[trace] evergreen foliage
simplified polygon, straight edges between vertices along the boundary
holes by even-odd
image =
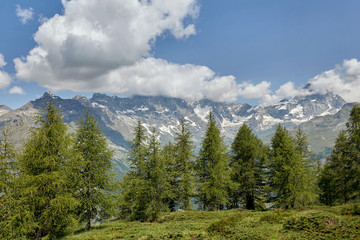
[[[351,157],[351,145],[347,135],[345,131],[341,130],[336,140],[335,145],[331,154],[327,159],[321,174],[319,183],[320,183],[319,187],[321,188],[322,192],[320,196],[321,201],[326,204],[331,205],[337,202],[343,203],[347,203],[351,200],[355,198],[356,190],[356,176],[355,178],[357,172]]]
[[[239,129],[235,138],[231,146],[231,151],[230,166],[232,170],[232,181],[237,184],[236,188],[231,193],[231,207],[237,208],[243,205],[248,209],[255,209],[256,206],[261,206],[264,199],[264,180],[265,182],[264,173],[264,163],[267,153],[266,149],[261,140],[254,135],[249,127],[244,123]]]
[[[175,144],[175,164],[176,180],[177,184],[176,189],[176,196],[178,207],[184,210],[188,210],[191,209],[191,199],[195,194],[195,184],[194,161],[193,162],[194,155],[193,151],[194,147],[191,139],[192,137],[187,124],[185,121],[184,117],[182,117],[180,123],[180,131],[176,133]]]
[[[112,188],[111,161],[114,152],[108,148],[106,136],[101,131],[93,115],[87,109],[84,114],[76,130],[75,137],[74,151],[77,155],[76,161],[72,164],[73,168],[70,170],[72,183],[75,183],[74,188],[74,197],[80,202],[77,210],[77,214],[82,222],[86,222],[86,230],[90,230],[92,221],[100,218],[104,216],[113,204],[111,201],[112,199],[111,193]]]
[[[306,136],[300,127],[298,127],[295,137],[295,144],[296,150],[300,156],[301,160],[301,167],[304,170],[298,174],[303,173],[301,177],[303,180],[303,190],[300,197],[303,205],[308,205],[316,201],[317,196],[316,191],[317,193],[317,179],[316,172],[318,169],[318,164],[314,158],[312,158],[309,144]]]
[[[15,149],[13,144],[11,141],[11,137],[9,125],[1,131],[0,142],[0,203],[3,196],[5,196],[9,191],[11,187],[11,185],[13,181],[15,169]]]
[[[176,146],[171,142],[169,142],[163,147],[162,151],[162,155],[164,159],[165,163],[165,172],[166,180],[168,184],[169,188],[167,194],[164,199],[164,202],[169,210],[173,213],[176,209],[177,205],[177,196],[179,191],[178,182],[178,176],[175,155],[176,150]]]
[[[346,133],[347,131],[350,147],[350,157],[354,175],[353,174],[354,180],[353,178],[354,184],[354,194],[357,196],[353,196],[359,198],[360,198],[360,104],[355,104],[350,112],[350,116],[348,121],[346,125],[347,128]]]
[[[10,239],[22,238],[33,239],[40,239],[44,238],[51,239],[63,234],[67,226],[72,222],[73,218],[72,214],[77,204],[76,200],[71,196],[66,179],[66,164],[71,161],[70,150],[70,139],[66,127],[62,122],[61,115],[54,105],[52,96],[49,96],[47,107],[36,117],[36,126],[31,131],[30,138],[26,141],[23,154],[19,157],[18,168],[19,173],[15,183],[16,193],[14,197],[14,206],[7,227]]]
[[[15,165],[15,160],[16,156],[14,146],[11,140],[10,128],[7,126],[2,130],[0,138],[0,229],[2,229],[0,232],[0,238],[6,239],[9,234],[8,230],[9,218],[12,212],[13,208],[13,195],[15,194],[14,187],[15,174],[16,170]]]
[[[306,205],[307,201],[306,197],[307,193],[307,184],[309,184],[305,176],[305,172],[306,170],[302,161],[302,156],[296,149],[295,141],[286,128],[279,124],[273,137],[271,142],[272,150],[269,164],[270,184],[272,191],[272,199],[277,207],[290,208]]]
[[[206,133],[201,145],[201,147],[197,161],[197,172],[199,181],[198,200],[204,210],[216,210],[223,209],[228,202],[228,190],[232,184],[230,177],[230,171],[228,158],[226,145],[224,144],[223,139],[220,134],[220,131],[216,125],[215,118],[212,112],[210,111]]]
[[[132,169],[121,181],[120,207],[123,214],[128,215],[129,219],[142,220],[152,220],[156,218],[160,212],[167,210],[167,207],[165,203],[169,193],[170,184],[167,180],[165,161],[160,148],[160,143],[158,140],[158,135],[155,128],[153,128],[147,144],[145,142],[146,139],[143,128],[140,121],[135,129],[135,137],[132,143],[132,150],[129,158],[131,162]]]

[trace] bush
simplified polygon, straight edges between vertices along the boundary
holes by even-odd
[[[271,214],[263,214],[265,215],[261,216],[260,221],[265,221],[271,223],[277,223],[281,222],[282,218],[279,214],[273,213],[269,213]]]
[[[237,222],[241,221],[243,218],[243,216],[239,215],[234,215],[236,216],[226,217],[225,217],[221,219],[218,221],[214,222],[209,226],[207,230],[209,233],[216,234],[227,235],[233,233],[234,228]]]

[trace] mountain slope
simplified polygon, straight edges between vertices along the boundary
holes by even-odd
[[[112,148],[117,151],[114,159],[116,171],[121,175],[129,168],[126,159],[129,142],[133,136],[133,130],[139,118],[148,132],[154,125],[158,130],[163,143],[173,140],[179,125],[180,118],[184,116],[190,126],[195,145],[199,146],[206,129],[207,117],[210,110],[214,113],[217,122],[228,144],[232,141],[239,127],[244,123],[248,124],[258,136],[268,142],[276,127],[280,123],[289,128],[295,127],[300,124],[309,137],[313,149],[315,153],[323,152],[327,147],[331,147],[339,129],[343,127],[348,117],[350,105],[346,105],[345,101],[340,97],[331,93],[322,95],[315,94],[282,101],[276,105],[268,106],[251,106],[247,104],[231,103],[231,104],[216,102],[205,99],[199,101],[191,102],[176,98],[135,96],[127,98],[121,98],[114,96],[108,96],[104,94],[94,94],[91,99],[81,96],[76,96],[71,99],[63,99],[55,96],[54,100],[62,112],[64,121],[69,127],[70,131],[74,131],[76,124],[85,108],[94,114],[100,126],[107,137]],[[28,103],[19,109],[13,110],[4,107],[0,107],[4,111],[0,115],[0,126],[10,125],[14,133],[14,137],[20,147],[30,127],[34,125],[34,117],[45,105],[49,96],[46,92],[42,97]],[[323,137],[329,141],[320,141]]]

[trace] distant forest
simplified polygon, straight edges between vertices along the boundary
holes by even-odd
[[[289,209],[321,204],[330,205],[359,202],[360,193],[360,105],[355,105],[352,109],[345,130],[340,131],[330,155],[323,164],[310,152],[307,137],[299,127],[294,137],[287,129],[279,124],[269,146],[263,143],[245,123],[240,127],[230,146],[226,146],[213,114],[209,112],[206,132],[196,154],[188,124],[183,117],[173,142],[160,144],[157,128],[153,128],[148,135],[139,119],[135,129],[128,160],[130,164],[130,171],[118,182],[114,176],[111,163],[113,152],[108,146],[106,137],[101,131],[93,115],[85,111],[73,134],[68,133],[67,127],[62,121],[62,116],[49,94],[47,105],[35,119],[35,127],[30,129],[30,135],[21,149],[15,149],[10,127],[6,127],[2,130],[0,140],[0,239],[52,239],[64,236],[71,225],[80,224],[89,231],[94,223],[103,219],[125,218],[131,220],[152,221],[158,218],[161,213],[180,210],[198,209],[208,211],[242,208],[261,211],[273,208]]]

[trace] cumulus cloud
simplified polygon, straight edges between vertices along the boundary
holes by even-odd
[[[96,79],[124,66],[133,65],[143,58],[150,55],[150,51],[158,36],[168,32],[177,38],[186,38],[196,32],[193,24],[184,25],[184,20],[197,17],[199,8],[196,0],[180,0],[176,1],[158,0],[149,1],[145,0],[109,0],[99,1],[77,0],[66,1],[62,1],[64,8],[64,15],[56,15],[42,24],[33,37],[38,46],[31,50],[25,60],[15,59],[17,76],[25,80],[39,81],[42,85],[50,75],[50,80],[59,82],[55,88],[61,88],[69,79],[77,81],[88,81],[89,85],[93,85]]]
[[[19,18],[21,23],[24,24],[25,24],[29,21],[33,19],[34,11],[31,7],[29,8],[21,8],[21,6],[17,4],[16,7],[16,14]]]
[[[4,57],[0,52],[0,89],[1,89],[5,88],[9,86],[11,82],[11,78],[8,73],[6,73],[3,69],[3,68],[7,63],[5,61]]]
[[[25,94],[25,92],[21,87],[15,86],[13,87],[9,90],[10,95],[11,94],[21,94],[19,95]]]
[[[279,89],[275,91],[276,92],[272,94],[270,93],[266,94],[261,97],[261,104],[264,105],[270,105],[278,103],[280,101],[285,98],[292,98],[296,96],[304,96],[310,94],[310,90],[302,88],[297,88],[295,87],[293,82],[286,82],[285,84],[281,85]]]
[[[342,64],[337,66],[333,69],[322,73],[309,80],[312,90],[319,93],[325,93],[330,91],[341,96],[342,98],[348,102],[360,102],[360,62],[356,58],[348,60],[344,60]]]

